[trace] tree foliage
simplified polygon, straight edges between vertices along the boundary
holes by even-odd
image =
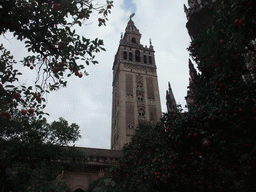
[[[123,191],[123,188],[120,186],[114,181],[109,177],[111,176],[106,176],[102,177],[97,180],[91,182],[89,188],[85,191],[88,192],[118,192]]]
[[[75,141],[80,137],[78,125],[74,124],[68,125],[67,121],[62,118],[49,124],[46,121],[46,119],[37,120],[32,118],[24,118],[17,117],[17,119],[12,119],[8,121],[2,121],[0,128],[0,165],[0,185],[2,191],[47,191],[51,190],[56,191],[60,190],[54,185],[65,187],[65,185],[58,179],[56,180],[57,176],[63,171],[63,165],[67,166],[69,163],[74,163],[79,160],[84,160],[83,155],[79,153],[72,147],[64,147],[62,146]]]
[[[84,70],[86,65],[99,63],[95,59],[96,53],[105,50],[103,46],[103,40],[97,38],[91,39],[80,35],[76,32],[76,28],[84,26],[87,21],[93,13],[99,14],[98,25],[101,26],[106,24],[107,17],[114,2],[108,0],[102,5],[92,0],[0,0],[0,35],[4,38],[6,34],[12,34],[15,39],[24,43],[25,48],[28,52],[21,61],[17,62],[11,52],[5,48],[3,44],[0,44],[0,165],[0,191],[68,191],[66,185],[60,180],[61,176],[59,176],[64,167],[70,166],[77,161],[84,160],[84,156],[72,147],[63,147],[71,142],[75,142],[80,137],[78,125],[74,124],[69,125],[67,121],[62,118],[49,125],[44,117],[45,112],[43,110],[46,106],[45,95],[49,92],[66,86],[67,82],[67,77],[74,75],[81,78],[87,72]],[[34,84],[27,84],[21,80],[24,76],[30,78],[29,75],[21,73],[21,67],[28,68],[36,73],[35,79],[31,79]]]
[[[216,2],[217,9],[213,19],[213,26],[192,41],[189,48],[190,54],[199,71],[194,77],[193,94],[194,103],[190,106],[189,111],[184,113],[177,107],[177,111],[164,114],[159,125],[140,125],[130,143],[123,148],[123,154],[118,164],[111,172],[110,178],[126,191],[132,192],[137,191],[254,191],[256,187],[255,181],[256,144],[255,140],[256,134],[255,126],[256,122],[256,105],[255,96],[256,90],[255,67],[255,41],[256,37],[255,20],[256,2],[251,0],[225,0]]]
[[[5,49],[3,45],[0,46],[1,55],[0,60],[1,65],[0,70],[0,102],[1,117],[8,120],[12,115],[13,109],[18,107],[28,108],[33,107],[37,115],[41,115],[44,107],[44,94],[52,90],[56,90],[62,86],[67,86],[66,76],[75,75],[79,77],[83,76],[82,71],[86,65],[99,63],[95,59],[95,53],[104,50],[103,44],[103,40],[97,38],[92,40],[80,35],[76,32],[75,27],[84,25],[84,22],[89,19],[91,14],[95,12],[100,13],[99,26],[105,25],[109,13],[113,2],[109,1],[103,5],[96,4],[91,0],[12,0],[0,0],[0,35],[4,36],[7,33],[12,33],[17,40],[24,42],[26,49],[31,53],[18,63],[35,71],[37,75],[34,86],[23,85],[19,81],[19,75],[23,75],[15,67],[16,62],[10,52],[11,51]]]

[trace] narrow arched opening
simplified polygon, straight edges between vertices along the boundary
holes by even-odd
[[[136,43],[136,38],[133,37],[131,40],[132,43]]]
[[[78,189],[77,189],[73,192],[86,192],[80,188]]]
[[[141,51],[137,50],[135,52],[135,58],[136,62],[140,62],[141,58],[140,60],[140,52]]]

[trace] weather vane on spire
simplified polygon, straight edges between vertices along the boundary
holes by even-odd
[[[132,17],[134,17],[135,13],[133,13],[130,15],[130,19],[131,21]]]

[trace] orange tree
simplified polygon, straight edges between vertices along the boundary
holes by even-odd
[[[93,0],[0,0],[0,34],[3,38],[7,34],[13,34],[14,38],[23,42],[28,52],[21,62],[16,62],[13,55],[5,48],[3,44],[0,44],[0,160],[1,164],[0,169],[0,187],[2,191],[63,191],[67,187],[59,184],[56,180],[58,174],[62,167],[60,162],[76,159],[81,156],[65,148],[61,147],[77,140],[80,136],[78,126],[74,124],[68,125],[67,121],[62,119],[49,125],[43,117],[46,104],[44,96],[51,91],[67,85],[67,77],[75,75],[81,78],[86,71],[82,72],[86,65],[92,64],[96,64],[95,55],[98,51],[105,50],[103,44],[103,40],[97,38],[93,40],[87,38],[76,33],[75,28],[81,26],[85,21],[89,19],[91,14],[95,12],[99,14],[98,25],[105,25],[109,13],[112,6],[113,1],[108,1],[103,5],[96,4]],[[34,84],[24,84],[20,81],[21,77],[27,75],[20,72],[21,67],[29,68],[37,73],[36,77],[32,80]]]
[[[193,87],[193,95],[194,103],[190,105],[188,112],[183,113],[178,110],[164,115],[158,125],[139,125],[138,129],[130,142],[123,150],[123,155],[118,164],[111,172],[111,177],[114,182],[125,191],[254,191],[256,187],[255,181],[256,144],[255,140],[256,134],[256,100],[255,58],[256,20],[256,2],[251,0],[225,0],[216,2],[216,12],[213,16],[213,26],[192,41],[189,50],[193,61],[197,66],[199,72],[195,76]]]
[[[41,104],[44,102],[44,94],[52,90],[56,90],[62,86],[66,86],[66,78],[74,74],[79,77],[83,76],[82,70],[91,63],[96,64],[95,54],[101,50],[105,50],[103,47],[103,40],[97,38],[93,40],[87,38],[76,33],[75,26],[81,26],[85,20],[89,19],[94,10],[100,14],[99,22],[99,26],[105,24],[108,15],[112,6],[112,1],[107,1],[107,4],[101,6],[93,4],[93,0],[0,0],[0,35],[4,36],[7,32],[12,33],[15,38],[23,42],[28,51],[33,54],[25,57],[19,64],[36,71],[37,75],[34,86],[17,86],[18,79],[21,74],[15,67],[16,62],[10,52],[11,51],[5,49],[3,45],[0,45],[1,56],[0,59],[1,64],[0,71],[0,107],[1,119],[11,119],[13,111],[18,107],[28,109],[33,108],[35,113],[38,115],[42,114],[42,109],[46,106]]]
[[[15,117],[15,120],[12,116],[12,120],[2,122],[0,129],[1,130],[0,137],[0,187],[3,192],[16,191],[28,191],[32,192],[41,191],[69,191],[69,190],[65,183],[61,180],[60,175],[63,170],[63,167],[74,166],[81,161],[85,160],[84,156],[78,152],[74,147],[63,147],[63,146],[75,141],[80,137],[78,125],[74,124],[69,125],[67,121],[62,118],[50,124],[47,123],[45,117],[39,120],[33,118]]]

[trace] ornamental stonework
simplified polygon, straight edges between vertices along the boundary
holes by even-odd
[[[133,103],[129,102],[126,102],[126,135],[130,135],[129,136],[133,135],[135,127],[134,118],[134,107]]]
[[[131,96],[132,98],[133,94],[133,83],[132,74],[126,74],[126,96]]]
[[[147,91],[148,99],[150,99],[154,100],[155,96],[154,98],[154,91],[153,78],[151,77],[147,77],[146,79],[147,87]]]
[[[127,69],[134,71],[145,73],[145,74],[150,73],[154,73],[155,71],[155,69],[151,67],[148,67],[139,65],[125,64],[124,63],[124,68]]]
[[[136,75],[136,83],[137,85],[141,84],[143,88],[143,77],[140,75]]]

